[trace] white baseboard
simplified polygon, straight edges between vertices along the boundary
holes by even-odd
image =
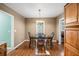
[[[31,41],[27,39],[26,41]]]
[[[25,40],[20,43],[15,47],[11,49],[8,49],[8,50],[7,54],[14,50],[24,43],[24,42],[28,40]]]

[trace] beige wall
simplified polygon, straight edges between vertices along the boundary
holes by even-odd
[[[16,31],[14,34],[14,46],[16,46],[17,45],[25,39],[25,19],[20,15],[14,11],[3,4],[0,4],[0,10],[2,10],[8,13],[9,13],[14,16],[14,28]]]
[[[41,19],[37,18],[28,18],[24,21],[26,21],[26,35],[28,36],[27,32],[31,32],[31,34],[35,34],[36,32],[36,21],[41,21],[39,20],[45,21],[45,31],[46,35],[50,35],[51,32],[54,32],[56,34],[56,20],[53,18],[45,18]],[[54,40],[55,38],[56,40],[56,35],[55,36]],[[27,38],[28,40],[28,37]]]

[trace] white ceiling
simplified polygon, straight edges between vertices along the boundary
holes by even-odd
[[[21,15],[25,17],[23,18],[40,18],[38,17],[44,18],[55,17],[63,13],[64,11],[64,7],[65,3],[7,3],[4,5],[6,5],[11,8],[17,12]],[[39,15],[38,9],[41,9],[40,16]]]

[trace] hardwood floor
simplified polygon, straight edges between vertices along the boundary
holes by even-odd
[[[29,42],[24,42],[21,46],[16,49],[8,54],[8,56],[35,56],[35,49],[33,48],[29,48],[28,43]],[[63,45],[59,45],[56,43],[54,43],[54,47],[52,49],[48,49],[48,50],[50,53],[49,57],[50,56],[63,56],[64,54],[64,50],[63,46],[65,45],[61,44]]]

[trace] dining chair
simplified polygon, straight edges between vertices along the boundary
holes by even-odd
[[[37,44],[39,49],[42,49],[43,46],[45,50],[46,47],[45,44],[45,34],[43,33],[38,33],[38,40]]]
[[[53,44],[52,40],[54,39],[54,33],[53,31],[50,35],[50,48],[54,47],[53,46]]]
[[[31,33],[29,32],[28,31],[29,41],[30,41],[29,44],[29,49],[31,47],[33,42],[31,37]]]

